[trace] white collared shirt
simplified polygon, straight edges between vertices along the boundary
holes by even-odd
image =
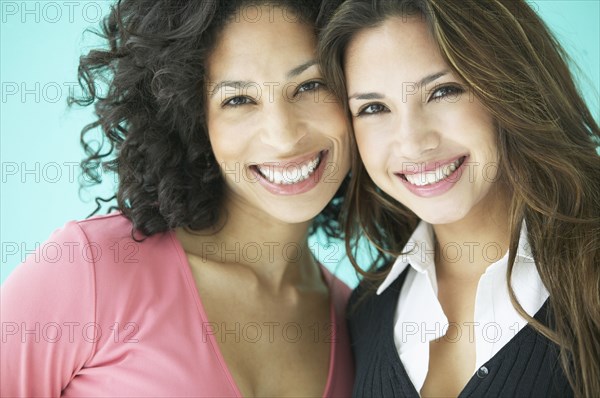
[[[399,296],[395,315],[394,336],[395,345],[401,360],[416,390],[420,391],[427,375],[429,363],[429,343],[445,335],[448,328],[448,320],[437,297],[438,290],[434,260],[434,235],[432,226],[422,220],[415,230],[402,252],[407,253],[398,257],[389,273],[377,290],[379,295],[396,280],[410,264],[410,267]],[[461,333],[469,333],[475,339],[476,361],[473,373],[489,360],[504,346],[528,323],[520,316],[510,301],[506,276],[508,264],[508,252],[501,259],[488,266],[478,283],[475,300],[474,320],[473,325],[451,326],[465,329]],[[541,307],[549,295],[537,271],[528,241],[526,226],[523,221],[512,277],[512,286],[518,301],[529,315],[533,316]],[[476,247],[474,242],[472,246],[455,247],[454,252],[467,256],[470,250],[488,250],[490,258],[497,248],[491,247]],[[453,335],[457,335],[458,331],[453,329]]]

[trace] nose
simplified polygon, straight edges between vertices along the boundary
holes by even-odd
[[[393,137],[392,150],[395,155],[401,158],[419,160],[428,152],[437,149],[440,143],[440,135],[436,125],[424,115],[420,109],[411,108],[400,114],[397,115],[396,126]]]
[[[280,101],[274,101],[264,108],[263,124],[261,129],[260,138],[262,142],[272,147],[283,153],[289,153],[294,152],[294,148],[306,134],[303,124],[299,122],[297,113],[294,108],[294,103],[288,101],[282,100]]]

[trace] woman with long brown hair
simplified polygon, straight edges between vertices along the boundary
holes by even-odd
[[[357,366],[355,396],[598,396],[600,390],[600,158],[596,150],[600,142],[600,130],[577,89],[569,69],[567,55],[539,17],[525,1],[347,0],[337,11],[321,37],[320,52],[327,79],[351,115],[360,159],[354,160],[346,217],[347,248],[356,269],[367,277],[355,294],[350,326]],[[377,249],[380,257],[364,272],[356,260],[357,243],[363,234]]]

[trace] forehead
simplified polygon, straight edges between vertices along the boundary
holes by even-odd
[[[395,75],[409,75],[407,77],[424,72],[434,66],[439,67],[445,63],[439,52],[437,47],[428,30],[426,23],[420,17],[390,17],[378,26],[361,30],[353,37],[348,46],[345,56],[345,69],[350,78],[354,72],[369,69],[384,70]],[[373,72],[373,76],[392,77],[386,74],[380,74]],[[377,60],[376,64],[372,60]]]
[[[216,79],[223,75],[238,74],[249,75],[270,70],[274,72],[279,69],[285,69],[307,61],[315,55],[316,39],[313,29],[310,25],[299,22],[297,18],[291,18],[285,10],[279,7],[263,6],[262,11],[251,18],[243,17],[235,18],[225,26],[218,36],[214,49],[208,59],[207,65],[210,78]]]

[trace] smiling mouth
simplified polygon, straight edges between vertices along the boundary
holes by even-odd
[[[462,156],[453,162],[438,166],[433,170],[426,171],[421,173],[407,174],[398,173],[397,175],[409,183],[413,185],[421,187],[435,184],[449,177],[464,163],[466,156]]]
[[[300,163],[286,163],[283,167],[279,164],[274,163],[270,164],[259,164],[250,166],[268,181],[273,184],[282,185],[290,185],[297,184],[311,177],[319,167],[324,154],[327,151],[320,151],[316,156]]]

